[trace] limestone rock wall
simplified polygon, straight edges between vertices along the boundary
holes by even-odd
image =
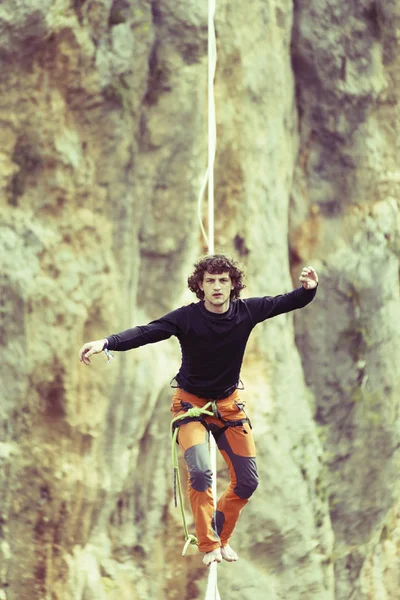
[[[334,560],[336,597],[341,598],[396,598],[399,580],[397,560],[390,566],[387,556],[398,552],[398,513],[397,509],[399,456],[399,377],[397,367],[400,349],[398,338],[399,306],[399,99],[399,7],[391,1],[341,4],[328,2],[302,3],[296,13],[292,50],[299,112],[300,148],[292,193],[291,246],[295,262],[305,260],[310,252],[321,260],[322,280],[318,314],[305,313],[297,332],[306,378],[315,396],[315,417],[323,436],[329,473],[330,511],[335,538]],[[387,567],[378,575],[376,564]]]
[[[196,219],[198,189],[206,160],[207,2],[171,0],[22,0],[12,3],[7,0],[0,5],[0,244],[1,416],[0,464],[0,600],[106,600],[139,598],[202,599],[207,579],[196,550],[180,560],[182,537],[179,512],[173,509],[168,426],[171,391],[167,384],[179,367],[179,352],[174,340],[119,355],[110,365],[98,356],[89,369],[77,363],[81,343],[148,321],[190,299],[183,287],[194,260],[204,249]],[[218,568],[221,598],[319,599],[395,600],[399,590],[399,380],[398,376],[399,270],[399,11],[394,0],[321,1],[254,0],[244,3],[217,1],[218,67],[216,81],[218,144],[216,167],[216,242],[219,249],[235,253],[248,268],[248,295],[275,294],[292,289],[303,264],[314,264],[322,280],[316,300],[303,311],[260,325],[252,337],[242,375],[257,442],[261,486],[243,514],[234,542],[240,553],[240,571],[227,563]],[[220,463],[220,487],[227,476]]]

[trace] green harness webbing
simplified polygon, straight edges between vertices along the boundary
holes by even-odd
[[[179,426],[174,427],[174,424],[181,420],[188,418],[197,418],[203,415],[214,416],[219,415],[215,401],[210,401],[203,407],[193,407],[189,409],[184,413],[174,418],[171,422],[172,450],[172,461],[174,472],[174,492],[175,506],[177,506],[177,502],[176,489],[178,489],[179,500],[186,542],[181,555],[184,556],[189,545],[198,545],[198,541],[196,537],[188,533],[187,523],[183,503],[182,489],[178,463],[177,444],[177,438]],[[213,411],[206,410],[211,406]]]

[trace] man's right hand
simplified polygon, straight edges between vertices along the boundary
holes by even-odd
[[[80,361],[87,365],[91,364],[90,357],[95,354],[102,353],[106,339],[102,339],[95,341],[89,342],[83,345],[79,352]]]

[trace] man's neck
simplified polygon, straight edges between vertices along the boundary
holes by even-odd
[[[230,300],[220,305],[215,305],[211,303],[206,299],[204,301],[204,305],[206,309],[210,312],[218,314],[222,314],[227,312],[229,310],[230,304]]]

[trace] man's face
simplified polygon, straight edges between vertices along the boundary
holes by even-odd
[[[230,294],[234,287],[228,271],[220,274],[205,272],[203,277],[203,281],[198,283],[200,287],[203,290],[204,294],[205,307],[212,312],[224,312],[229,309],[230,299]]]

